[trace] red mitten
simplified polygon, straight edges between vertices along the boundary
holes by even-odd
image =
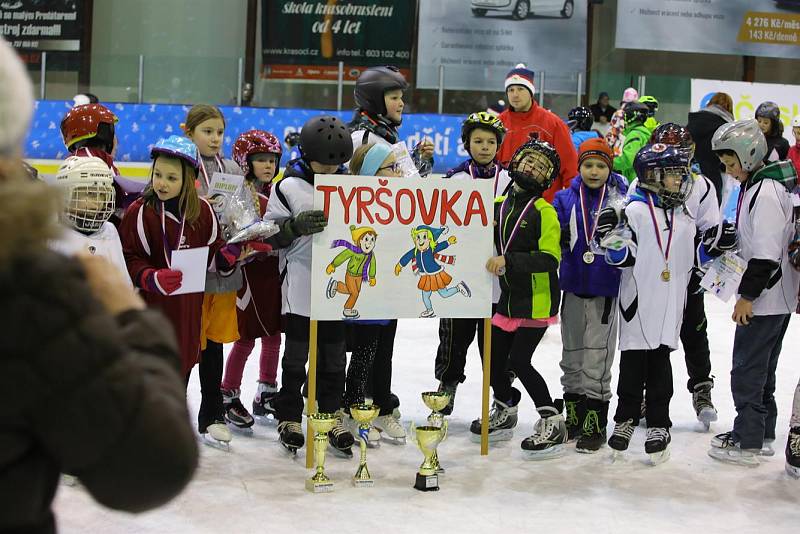
[[[169,269],[148,269],[143,275],[144,282],[143,287],[149,291],[165,295],[169,295],[181,287],[182,279],[182,272]]]

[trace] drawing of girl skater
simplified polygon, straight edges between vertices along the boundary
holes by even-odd
[[[333,278],[329,281],[326,294],[329,299],[334,298],[338,292],[348,295],[343,311],[343,317],[347,319],[356,319],[360,315],[355,306],[360,294],[362,283],[368,280],[369,286],[376,286],[376,262],[373,251],[376,243],[377,235],[376,231],[370,227],[357,227],[351,224],[350,229],[352,242],[345,240],[336,240],[332,242],[331,248],[346,247],[330,263],[326,268],[326,273],[330,275],[334,273],[335,269],[347,261],[344,283]]]
[[[420,276],[417,286],[422,292],[422,298],[425,309],[419,316],[425,318],[436,316],[431,301],[431,293],[436,292],[443,298],[448,298],[458,293],[470,298],[472,292],[463,280],[454,287],[448,287],[452,279],[439,262],[451,265],[455,263],[455,256],[447,256],[439,253],[457,242],[456,236],[452,236],[442,243],[437,240],[447,231],[447,227],[434,228],[426,225],[421,225],[411,230],[411,234],[414,247],[403,255],[395,267],[395,275],[399,276],[402,269],[411,262],[413,271]]]

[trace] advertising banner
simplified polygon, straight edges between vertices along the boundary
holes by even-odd
[[[417,3],[413,0],[326,0],[311,1],[265,0],[261,4],[262,22],[262,78],[279,79],[338,80],[338,62],[344,62],[344,81],[354,81],[363,69],[371,66],[391,64],[399,67],[405,76],[410,79],[410,62]]]
[[[618,0],[616,35],[616,47],[638,49],[792,58],[800,58],[800,1],[743,0]]]
[[[456,181],[437,178],[381,178],[372,176],[316,175],[314,185],[314,209],[326,211],[329,224],[323,232],[314,235],[312,249],[311,318],[316,320],[413,318],[424,317],[480,318],[491,316],[492,275],[484,268],[493,251],[493,197],[491,180]]]
[[[439,67],[444,65],[444,84],[446,89],[489,91],[503,91],[503,82],[508,71],[521,61],[537,73],[546,71],[546,92],[576,92],[577,72],[586,70],[586,33],[587,5],[585,1],[561,0],[531,0],[525,3],[505,0],[420,0],[416,79],[418,88],[437,88],[439,83]],[[527,15],[520,12],[520,5],[528,6]]]
[[[18,49],[23,60],[29,64],[39,64],[41,51],[79,52],[81,48],[81,37],[84,27],[84,6],[82,0],[16,0],[0,2],[0,33],[14,48]]]

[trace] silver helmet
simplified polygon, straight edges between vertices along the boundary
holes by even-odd
[[[718,128],[712,137],[712,151],[730,150],[737,154],[744,171],[751,172],[758,167],[767,153],[767,145],[766,140],[755,119],[747,119],[725,124]]]

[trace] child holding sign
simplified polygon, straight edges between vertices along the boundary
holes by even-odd
[[[239,245],[225,245],[219,235],[217,220],[209,203],[198,197],[195,187],[198,165],[195,146],[185,137],[173,136],[156,142],[151,151],[153,162],[150,181],[141,198],[136,200],[126,211],[119,229],[127,268],[134,285],[142,290],[142,296],[148,305],[159,309],[169,318],[181,346],[182,372],[187,382],[192,368],[198,363],[203,292],[171,295],[182,287],[183,272],[172,269],[173,251],[203,247],[209,247],[208,260],[210,267],[221,272],[230,272],[240,252]],[[205,393],[213,390],[219,396],[219,379],[200,361],[200,376],[202,397],[198,420],[198,430],[210,444],[227,444],[231,438],[220,409],[215,411],[215,401]]]
[[[490,378],[495,400],[488,422],[490,441],[509,440],[513,435],[521,393],[510,385],[507,369],[515,373],[534,402],[541,419],[536,423],[534,435],[524,439],[521,445],[530,459],[539,460],[562,456],[567,438],[562,399],[553,400],[543,377],[531,364],[531,358],[549,325],[557,320],[560,297],[558,278],[558,265],[561,257],[560,228],[555,210],[542,196],[559,174],[561,160],[552,145],[532,138],[516,151],[509,166],[509,172],[514,184],[508,195],[497,199],[495,207],[495,247],[500,254],[489,259],[485,268],[500,278],[501,295],[492,322],[492,353]],[[472,422],[470,430],[474,439],[479,439],[483,422],[479,419]]]

